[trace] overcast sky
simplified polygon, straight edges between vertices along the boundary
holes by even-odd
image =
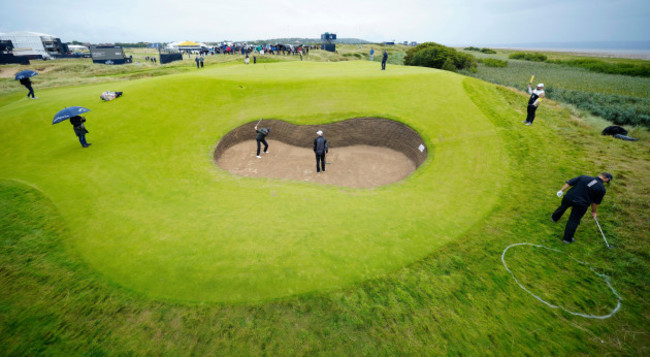
[[[359,38],[375,42],[390,41],[432,41],[450,45],[468,45],[582,41],[650,41],[650,0],[389,0],[301,0],[212,0],[103,0],[63,1],[51,0],[0,0],[0,32],[25,31],[43,32],[60,38],[65,42],[76,40],[84,42],[168,42],[182,40],[202,41],[251,40],[284,37],[302,37],[315,38],[324,32],[332,32],[343,38]]]

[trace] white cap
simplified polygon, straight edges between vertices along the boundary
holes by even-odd
[[[543,89],[544,85],[543,83],[540,83],[536,86],[538,87],[542,87]]]
[[[316,132],[318,135],[322,135],[324,133],[320,130]]]

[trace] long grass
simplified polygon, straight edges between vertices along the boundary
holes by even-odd
[[[477,73],[463,72],[464,74],[495,83],[525,90],[531,75],[535,73],[535,84],[541,82],[545,84],[548,98],[575,105],[581,109],[603,117],[611,122],[621,125],[635,125],[650,127],[650,107],[647,102],[650,98],[650,78],[635,77],[591,72],[585,69],[569,67],[556,64],[514,60],[508,60],[508,67],[493,67],[485,65],[479,65]]]

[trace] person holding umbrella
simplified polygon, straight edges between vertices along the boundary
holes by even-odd
[[[32,99],[36,99],[39,97],[35,97],[34,92],[30,78],[39,74],[35,71],[31,70],[25,70],[17,73],[15,77],[15,80],[19,80],[20,83],[28,89],[27,99],[28,98],[30,98],[30,94]]]
[[[86,108],[77,106],[68,107],[58,112],[55,116],[53,120],[52,124],[56,124],[68,119],[69,119],[74,131],[78,138],[83,148],[88,148],[91,144],[86,142],[85,136],[88,132],[84,124],[86,118],[81,116],[81,114],[89,112],[90,110]]]
[[[84,124],[86,122],[86,118],[78,115],[70,118],[70,122],[73,127],[73,129],[79,140],[83,148],[86,148],[93,144],[86,142],[85,136],[88,132]]]

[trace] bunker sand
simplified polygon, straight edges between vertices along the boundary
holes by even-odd
[[[241,176],[278,178],[307,181],[339,186],[359,188],[368,188],[380,186],[400,181],[416,170],[426,159],[428,152],[422,139],[416,131],[404,124],[391,120],[380,118],[355,118],[333,123],[318,125],[296,125],[280,120],[266,120],[259,126],[271,128],[271,133],[267,139],[269,143],[269,154],[262,154],[262,159],[256,158],[256,147],[254,123],[245,124],[231,131],[220,140],[214,152],[214,160],[219,167]],[[326,159],[327,164],[325,173],[317,174],[313,144],[317,130],[324,130],[330,149]]]
[[[267,140],[269,144],[269,154],[261,154],[262,159],[256,158],[256,140],[250,140],[236,144],[225,151],[217,162],[220,167],[237,175],[249,177],[265,177],[305,181],[346,187],[363,188],[375,187],[397,182],[405,178],[416,169],[415,164],[401,152],[387,148],[364,145],[355,145],[338,148],[331,148],[326,158],[326,172],[317,174],[315,156],[312,150],[283,143],[277,141]]]

